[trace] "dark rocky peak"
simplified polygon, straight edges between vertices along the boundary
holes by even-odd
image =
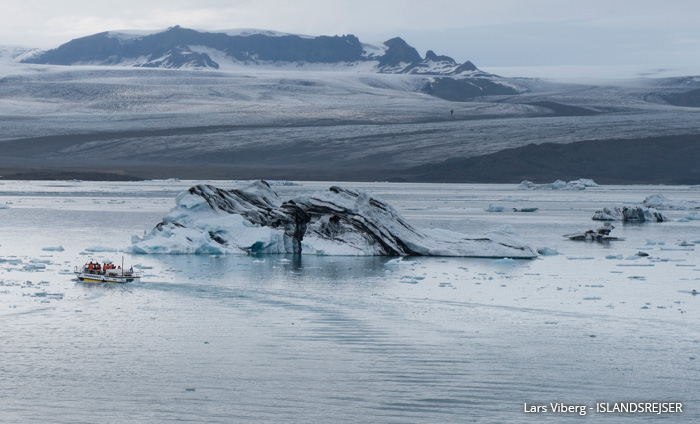
[[[385,41],[383,44],[389,48],[379,62],[379,66],[396,66],[402,63],[414,64],[423,61],[416,49],[407,44],[404,40],[398,37]]]
[[[435,54],[433,50],[428,50],[425,57],[425,61],[442,62],[447,62],[453,64],[457,64],[455,60],[452,58],[448,56]]]
[[[467,61],[461,65],[456,69],[454,73],[458,74],[462,72],[466,72],[477,71],[478,69],[472,62],[468,61]]]

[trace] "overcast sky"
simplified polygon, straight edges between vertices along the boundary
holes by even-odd
[[[363,42],[382,41],[400,35],[423,55],[428,48],[462,61],[470,60],[478,66],[628,65],[693,69],[700,75],[700,0],[497,0],[196,0],[114,0],[109,2],[97,0],[0,0],[0,45],[17,45],[51,48],[75,38],[107,30],[124,29],[157,29],[177,25],[198,29],[257,28],[312,35],[356,34]]]

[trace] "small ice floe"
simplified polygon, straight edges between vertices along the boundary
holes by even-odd
[[[132,266],[137,269],[154,269],[152,268],[154,267],[150,266],[143,265],[139,263]]]
[[[266,180],[270,186],[302,186],[302,184],[290,181],[284,180]]]
[[[254,263],[258,263],[256,264],[265,263],[265,259],[259,260],[261,259],[257,259],[252,262]]]
[[[503,212],[505,211],[505,207],[500,205],[496,205],[490,204],[488,208],[485,209],[485,211],[490,212]]]
[[[118,249],[113,247],[99,246],[93,246],[83,249],[87,252],[93,253],[102,252],[118,252]]]
[[[48,259],[33,258],[28,261],[32,264],[50,264],[52,260]]]
[[[609,235],[611,231],[615,228],[612,224],[606,222],[603,226],[594,231],[595,230],[588,230],[584,232],[569,234],[563,236],[571,240],[580,241],[591,241],[602,242],[620,240],[624,240],[619,238],[615,237]]]
[[[552,248],[546,247],[542,247],[537,249],[537,251],[540,255],[547,256],[555,256],[560,254],[557,250]]]
[[[0,257],[0,263],[17,264],[19,264],[23,262],[22,259],[12,257],[6,258],[4,258]]]
[[[50,247],[46,247],[42,248],[42,251],[49,251],[58,252],[62,252],[65,250],[62,246],[58,245],[60,246]]]
[[[678,218],[678,222],[687,222],[696,221],[700,220],[700,214],[697,213],[699,212],[691,212],[690,214],[686,216],[679,219]]]
[[[663,222],[668,220],[662,213],[655,209],[636,206],[632,207],[623,206],[622,208],[616,207],[605,207],[601,210],[595,212],[592,218],[593,220],[606,221],[639,222],[645,222],[649,221],[654,222]]]
[[[514,259],[508,258],[501,258],[503,259],[498,259],[494,261],[495,264],[504,265],[512,265],[516,263]]]
[[[518,188],[522,190],[584,190],[588,187],[599,187],[592,179],[579,179],[567,182],[561,180],[557,180],[552,183],[546,184],[539,184],[539,185],[527,180],[522,181]]]
[[[0,210],[5,209],[9,209],[10,207],[6,204],[0,203]]]
[[[662,195],[656,194],[647,197],[643,202],[644,206],[661,210],[687,210],[700,209],[700,203],[693,201],[668,199]]]
[[[409,266],[413,266],[417,264],[419,262],[411,261],[404,261],[402,257],[398,257],[400,258],[393,259],[385,263],[384,265],[388,267]]]
[[[518,208],[512,208],[513,213],[514,212],[518,212],[529,213],[535,212],[540,208],[534,207],[520,207]]]
[[[418,279],[410,277],[411,276],[403,276],[399,281],[400,283],[407,284],[414,284],[414,285],[419,283]]]
[[[280,259],[279,258],[278,262],[285,263],[287,263],[292,262],[288,259],[284,258]]]
[[[624,258],[622,254],[618,254],[620,255],[607,255],[606,254],[605,259],[616,260],[621,260]]]

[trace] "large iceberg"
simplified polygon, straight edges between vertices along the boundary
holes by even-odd
[[[505,227],[480,237],[469,237],[463,234],[443,229],[418,229],[409,224],[391,205],[365,192],[336,187],[284,201],[262,180],[245,187],[231,190],[224,190],[208,185],[197,185],[180,194],[173,209],[150,233],[140,237],[134,236],[129,250],[134,253],[200,254],[245,253],[298,253],[324,255],[375,255],[406,256],[411,255],[530,258],[537,257],[536,251],[525,243],[511,228]]]

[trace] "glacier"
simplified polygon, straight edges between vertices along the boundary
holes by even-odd
[[[460,233],[444,229],[421,229],[413,227],[389,204],[366,192],[334,186],[327,190],[300,196],[285,201],[264,181],[257,181],[247,186],[226,191],[211,185],[196,185],[178,195],[176,205],[152,231],[142,237],[133,236],[128,252],[140,254],[223,254],[231,253],[270,254],[298,254],[356,256],[447,256],[527,259],[537,257],[537,252],[520,238],[511,227],[506,226],[478,237],[470,237]]]

